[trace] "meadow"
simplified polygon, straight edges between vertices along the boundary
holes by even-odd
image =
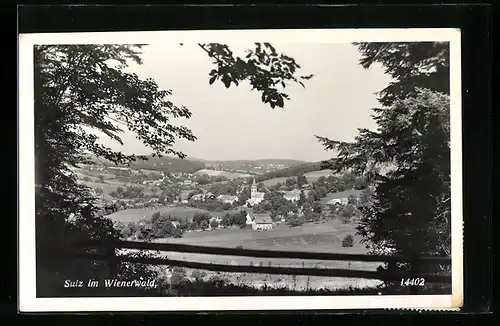
[[[196,245],[233,248],[240,246],[246,249],[254,249],[271,250],[365,254],[367,250],[355,233],[354,224],[344,224],[337,220],[332,220],[324,223],[307,223],[299,227],[293,227],[283,224],[277,225],[273,230],[260,232],[247,229],[231,228],[185,233],[182,238],[157,239],[155,242],[179,243]],[[207,272],[207,279],[214,276],[221,277],[232,284],[244,284],[254,286],[272,285],[281,287],[288,286],[296,289],[315,288],[324,288],[341,289],[351,286],[359,288],[373,287],[381,283],[375,280],[340,278],[276,275]],[[245,257],[169,252],[161,253],[171,259],[232,265],[276,266],[287,267],[335,268],[363,270],[374,270],[381,264],[377,262],[337,262],[317,260]],[[354,236],[353,247],[342,247],[342,239],[349,234]]]
[[[305,175],[309,183],[314,182],[316,182],[321,176],[327,177],[331,175],[334,175],[332,170],[317,170],[319,171],[314,171],[303,174]]]
[[[277,177],[279,178],[274,178],[262,181],[265,187],[270,187],[275,185],[279,183],[284,184],[289,177]]]
[[[126,209],[118,211],[107,216],[109,218],[114,221],[118,221],[126,223],[129,222],[137,222],[142,219],[150,219],[153,213],[157,212],[174,217],[178,217],[184,219],[190,219],[197,213],[203,212],[208,214],[208,211],[201,209],[191,207],[183,206],[175,207],[159,206],[161,207],[147,208],[140,208]]]
[[[304,173],[304,177],[305,175],[309,183],[316,182],[321,176],[327,177],[334,174],[331,170],[317,170],[319,171],[314,171],[306,173]],[[282,184],[286,183],[286,180],[290,178],[296,178],[296,176],[294,177],[279,177],[266,180],[262,181],[263,184],[267,187],[273,186],[277,184],[278,183],[282,183]]]
[[[251,176],[250,174],[234,172],[223,171],[207,169],[203,169],[195,172],[194,174],[198,175],[205,174],[212,177],[216,176],[220,176],[225,177],[232,180],[233,179],[249,177]]]
[[[99,171],[90,171],[76,168],[74,171],[77,177],[79,183],[83,184],[93,189],[99,188],[103,189],[103,196],[106,201],[112,201],[116,199],[109,195],[111,192],[116,191],[117,187],[122,187],[125,185],[132,185],[137,186],[143,188],[145,194],[152,194],[152,186],[148,185],[137,184],[125,183],[117,179],[115,175],[111,173],[107,172]],[[104,177],[104,183],[99,182],[99,177]]]

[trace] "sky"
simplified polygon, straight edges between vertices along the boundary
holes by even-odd
[[[364,70],[359,64],[360,52],[350,43],[272,43],[278,52],[282,52],[294,58],[301,67],[300,75],[315,74],[313,78],[305,82],[305,88],[299,85],[287,85],[286,92],[290,97],[283,108],[273,108],[261,102],[261,93],[250,89],[249,85],[245,83],[227,89],[219,82],[209,85],[209,71],[214,68],[212,61],[204,51],[195,43],[181,45],[166,42],[151,44],[144,48],[142,65],[133,64],[128,69],[143,78],[153,78],[162,89],[173,90],[172,100],[177,106],[184,105],[193,113],[191,119],[175,120],[192,130],[197,139],[194,143],[179,139],[173,147],[194,158],[212,160],[291,159],[307,161],[319,161],[332,157],[332,153],[325,150],[314,136],[318,135],[341,141],[352,141],[360,128],[374,129],[376,125],[371,117],[371,109],[378,106],[375,93],[386,87],[390,80],[379,65]],[[150,154],[149,150],[127,130],[122,136],[123,146],[105,137],[101,137],[102,144],[129,154]],[[235,54],[244,55],[244,51],[254,44],[228,44]]]

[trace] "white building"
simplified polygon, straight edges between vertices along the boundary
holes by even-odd
[[[348,190],[331,194],[331,195],[328,196],[331,198],[327,203],[326,201],[326,205],[339,205],[337,204],[343,205],[347,205],[349,201],[349,197],[353,196],[356,200],[356,202],[359,198],[360,192],[359,190],[352,189],[354,190]]]
[[[265,193],[263,192],[258,192],[257,190],[257,186],[254,177],[253,182],[253,183],[251,187],[251,198],[247,200],[247,204],[251,205],[252,206],[256,204],[258,204],[264,200],[264,197]]]
[[[260,231],[267,230],[271,230],[273,226],[273,223],[271,217],[267,214],[257,214],[253,216],[252,221],[252,229],[255,230]]]
[[[299,200],[300,199],[300,195],[301,191],[298,189],[294,189],[290,191],[289,191],[284,194],[284,199],[288,200],[292,202],[295,202]]]
[[[247,211],[246,220],[246,225],[253,225],[253,218]]]
[[[213,221],[217,222],[217,228],[221,228],[222,227],[221,222],[222,222],[222,218],[221,218],[217,216],[215,217],[211,217],[209,221],[210,229],[212,229],[211,225]]]
[[[227,195],[221,195],[216,198],[219,200],[223,203],[228,203],[232,205],[239,200],[237,196]]]

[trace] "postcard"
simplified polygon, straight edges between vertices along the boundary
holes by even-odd
[[[459,310],[463,301],[461,106],[461,52],[459,29],[313,29],[309,30],[242,30],[19,34],[19,303],[21,312],[124,311],[267,311],[360,309]]]

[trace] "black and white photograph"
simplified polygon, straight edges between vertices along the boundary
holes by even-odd
[[[260,30],[21,34],[19,40],[19,170],[19,227],[20,311],[169,311],[353,309],[377,308],[458,309],[462,303],[462,229],[460,31],[452,29]]]

